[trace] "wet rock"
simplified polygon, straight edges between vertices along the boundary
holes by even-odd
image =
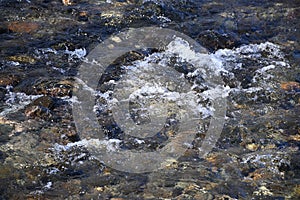
[[[290,81],[292,82],[285,82],[281,83],[281,89],[288,91],[300,91],[300,83],[298,82],[294,82]]]
[[[269,172],[268,172],[264,169],[258,169],[253,172],[250,172],[246,177],[248,178],[246,179],[250,179],[247,181],[250,182],[249,180],[258,181],[264,180],[270,178],[271,178],[272,174]]]
[[[293,189],[292,196],[292,198],[299,199],[300,197],[300,185],[296,185]]]
[[[231,199],[229,200],[237,199],[241,198],[242,199],[251,194],[251,188],[249,184],[248,183],[244,183],[236,180],[228,180],[226,181],[225,181],[214,188],[214,191],[218,191],[216,196],[219,196],[215,199]],[[221,198],[224,197],[226,198]]]
[[[8,23],[8,29],[13,32],[20,33],[31,33],[35,31],[39,28],[39,25],[37,23],[33,22],[24,22],[19,21],[15,22],[11,22],[9,25]]]
[[[66,6],[72,5],[73,4],[71,0],[62,0],[62,3]]]
[[[25,63],[33,64],[37,62],[36,61],[35,58],[32,57],[28,55],[15,55],[13,56],[9,56],[7,59],[11,61]]]
[[[72,95],[72,91],[74,84],[75,83],[71,80],[42,80],[38,82],[33,86],[33,87],[36,93],[39,94],[43,94],[53,96],[55,97],[70,96]]]
[[[9,135],[12,131],[14,128],[12,126],[4,124],[0,124],[0,144],[3,143],[9,142],[7,141],[10,139]]]
[[[260,145],[259,144],[251,143],[252,144],[247,144],[246,147],[248,150],[255,151],[259,148]]]
[[[45,108],[46,107],[36,106],[32,106],[28,107],[25,111],[25,114],[27,117],[34,118],[36,117],[47,118],[51,116],[50,113],[49,109]]]
[[[6,91],[6,89],[1,87],[0,88],[0,101],[3,101],[5,97]]]
[[[37,93],[34,90],[33,85],[37,82],[37,78],[33,77],[26,77],[20,81],[20,83],[13,88],[14,92],[20,92],[24,93],[28,95],[33,95]]]
[[[25,111],[25,115],[28,117],[47,117],[51,116],[51,110],[54,106],[54,102],[55,103],[53,98],[48,96],[44,96],[35,100],[30,104],[26,107]]]
[[[298,73],[297,75],[296,73],[295,80],[296,82],[300,83],[300,73]]]
[[[206,31],[201,33],[200,33],[197,39],[199,40],[200,44],[201,44],[208,49],[213,52],[219,49],[228,48],[232,48],[237,46],[240,44],[238,40],[233,36],[229,34],[221,34],[217,32],[213,31]]]
[[[8,178],[13,178],[15,177],[10,177],[12,172],[12,168],[9,166],[0,164],[0,180],[3,179],[1,180]],[[2,185],[1,183],[0,187],[0,189]]]
[[[4,87],[9,85],[13,86],[17,85],[20,81],[20,77],[18,75],[10,74],[3,73],[1,74],[0,75],[0,87]]]
[[[31,105],[40,106],[50,109],[52,109],[54,105],[54,99],[51,97],[47,96],[43,96],[35,100],[31,103]]]
[[[298,60],[300,60],[300,50],[295,50],[293,53],[294,58]],[[299,74],[298,75],[299,77]]]
[[[226,163],[228,163],[232,161],[232,160],[229,156],[222,153],[214,153],[210,154],[207,158],[206,156],[206,160],[214,166],[218,167],[219,168]]]
[[[50,144],[56,143],[65,145],[71,142],[76,142],[80,140],[79,136],[75,130],[67,127],[66,128],[62,127],[51,127],[49,128],[44,128],[41,130],[40,131],[40,138],[45,145]]]
[[[3,162],[7,156],[7,154],[5,152],[1,151],[0,152],[0,162]]]
[[[78,16],[78,21],[88,21],[88,19],[89,15],[87,11],[81,11],[80,13],[79,11],[77,18]]]

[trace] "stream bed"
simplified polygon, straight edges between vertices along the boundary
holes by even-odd
[[[185,200],[220,199],[300,199],[300,5],[298,0],[255,1],[237,0],[220,1],[204,0],[105,0],[0,0],[0,199],[109,199],[113,200],[168,199]],[[100,73],[93,72],[90,77],[98,77],[93,88],[80,75],[82,67],[99,46],[111,38],[116,44],[122,44],[117,34],[143,27],[159,27],[181,33],[185,38],[175,37],[163,48],[138,48],[118,57]],[[148,157],[142,156],[132,162],[130,155],[120,153],[117,160],[112,160],[110,156],[120,152],[131,151],[148,152],[163,151],[165,147],[172,151],[181,151],[182,144],[168,145],[170,140],[182,133],[194,135],[191,141],[185,143],[186,150],[174,159],[162,159],[156,170],[149,170],[158,154]],[[209,150],[204,146],[212,121],[216,116],[216,98],[222,98],[221,105],[224,110],[221,131]],[[91,112],[81,112],[77,107],[86,103],[82,100],[88,94],[92,96]],[[89,113],[96,119],[98,129],[104,137],[100,138],[90,121]],[[132,127],[146,125],[140,131],[143,137]],[[193,49],[192,41],[200,45],[200,51]],[[105,155],[97,148],[103,148],[111,154]],[[121,124],[127,116],[133,122]],[[190,61],[206,67],[201,69]],[[219,87],[213,82],[220,78]],[[200,156],[203,149],[208,151],[205,155]],[[126,170],[135,165],[136,170]],[[127,115],[121,112],[129,108]],[[145,166],[147,170],[139,170]]]

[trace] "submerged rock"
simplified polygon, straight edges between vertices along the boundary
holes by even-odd
[[[52,116],[51,115],[51,111],[53,108],[55,104],[54,99],[51,97],[47,96],[43,96],[39,98],[34,100],[33,102],[26,106],[25,111],[25,115],[28,117],[41,117],[43,118]]]
[[[18,33],[30,33],[38,30],[39,26],[37,23],[32,22],[28,22],[16,21],[17,22],[12,22],[8,24],[8,29],[11,31]]]
[[[0,74],[0,87],[13,86],[17,85],[20,81],[20,77],[18,75],[10,74],[2,73],[4,74]]]

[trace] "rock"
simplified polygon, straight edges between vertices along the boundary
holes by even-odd
[[[60,186],[62,187],[64,191],[68,192],[70,194],[74,194],[78,193],[77,194],[81,192],[82,189],[81,184],[81,180],[77,179],[72,179],[70,180],[69,180],[65,183],[62,185]]]
[[[300,185],[296,185],[293,189],[292,196],[293,197],[296,199],[300,198]]]
[[[289,136],[289,140],[300,141],[300,134],[296,134],[298,135],[291,135]]]
[[[62,3],[66,6],[72,5],[74,3],[70,0],[62,0]]]
[[[72,80],[41,80],[33,86],[37,94],[42,94],[46,95],[62,97],[63,96],[71,96],[74,83]]]
[[[51,97],[47,96],[43,96],[37,99],[32,102],[32,105],[41,106],[42,106],[49,109],[53,108],[54,104],[54,99]]]
[[[213,31],[206,31],[199,34],[197,39],[199,40],[202,45],[211,51],[215,51],[219,49],[226,48],[231,48],[235,47],[239,45],[239,41],[233,36],[228,34],[221,34],[217,32]]]
[[[212,153],[208,155],[205,159],[214,166],[215,166],[219,168],[225,164],[226,163],[232,162],[230,161],[232,160],[228,155],[221,153]]]
[[[27,55],[15,55],[13,56],[9,56],[7,59],[11,61],[25,63],[33,64],[37,61],[32,57]]]
[[[50,117],[51,115],[50,111],[44,107],[38,106],[32,106],[28,107],[25,111],[25,115],[28,117],[32,118],[39,117],[41,118]]]
[[[2,73],[4,74],[0,74],[0,88],[1,86],[4,87],[9,85],[13,86],[17,85],[20,81],[20,77],[16,75],[12,74],[8,74]]]
[[[13,131],[13,127],[12,127],[9,125],[4,124],[0,124],[0,144],[3,143],[9,142],[7,141],[10,139],[9,134]]]
[[[0,151],[0,162],[3,162],[7,156],[8,155],[4,152]]]
[[[78,21],[88,21],[88,12],[84,11],[82,11],[78,13]]]
[[[0,101],[3,101],[5,97],[6,91],[6,89],[1,87],[0,88]]]
[[[260,145],[259,144],[251,143],[252,144],[248,144],[247,143],[246,148],[251,151],[256,151],[259,147]]]
[[[37,30],[38,30],[39,26],[37,23],[33,22],[24,22],[17,21],[13,22],[12,21],[9,25],[8,23],[8,29],[13,32],[20,33],[31,33]]]
[[[25,111],[25,115],[28,117],[47,117],[51,116],[51,110],[54,106],[54,99],[51,97],[47,96],[43,96],[35,100],[26,107]]]
[[[300,90],[300,84],[299,82],[295,82],[292,81],[288,82],[282,82],[281,85],[281,89],[288,91],[296,91]]]
[[[12,168],[10,166],[4,165],[1,163],[0,166],[0,179],[13,178],[11,177],[10,177],[12,172]],[[2,185],[1,183],[1,185],[0,188]]]
[[[296,82],[300,83],[300,73],[298,73],[297,75],[296,73],[295,80]]]

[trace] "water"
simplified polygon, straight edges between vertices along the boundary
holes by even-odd
[[[1,1],[0,44],[0,193],[1,199],[111,199],[115,198],[135,199],[296,199],[300,197],[299,176],[299,87],[299,20],[299,1],[254,1],[152,1],[92,1],[78,2],[72,1],[69,7],[58,1]],[[84,134],[75,127],[73,106],[81,103],[74,91],[79,90],[84,82],[77,77],[78,69],[95,46],[112,35],[131,27],[138,27],[151,25],[168,28],[184,33],[204,46],[209,51],[200,53],[193,50],[190,43],[181,38],[174,38],[166,50],[148,49],[131,52],[120,58],[108,68],[95,89],[87,85],[83,87],[87,94],[92,94],[95,99],[92,109],[106,138],[83,138]],[[113,155],[126,150],[145,152],[160,151],[178,132],[178,121],[188,119],[187,127],[195,127],[193,141],[171,147],[180,149],[182,145],[189,149],[179,158],[163,160],[157,172],[133,173],[121,169],[130,166],[124,163],[128,158],[121,155],[119,167],[113,167],[95,153],[101,148]],[[215,98],[226,98],[226,114],[223,129],[212,151],[203,157],[199,156],[203,150],[206,136],[216,111],[213,103]],[[141,131],[151,137],[141,138],[135,131],[135,124],[144,125]],[[124,114],[118,108],[123,105],[121,99],[130,102],[129,111]],[[149,161],[146,157],[134,161],[142,166]],[[213,84],[214,77],[221,77],[223,85]],[[207,68],[193,66],[194,60]],[[120,123],[131,118],[135,123]],[[165,127],[159,135],[160,127]]]

